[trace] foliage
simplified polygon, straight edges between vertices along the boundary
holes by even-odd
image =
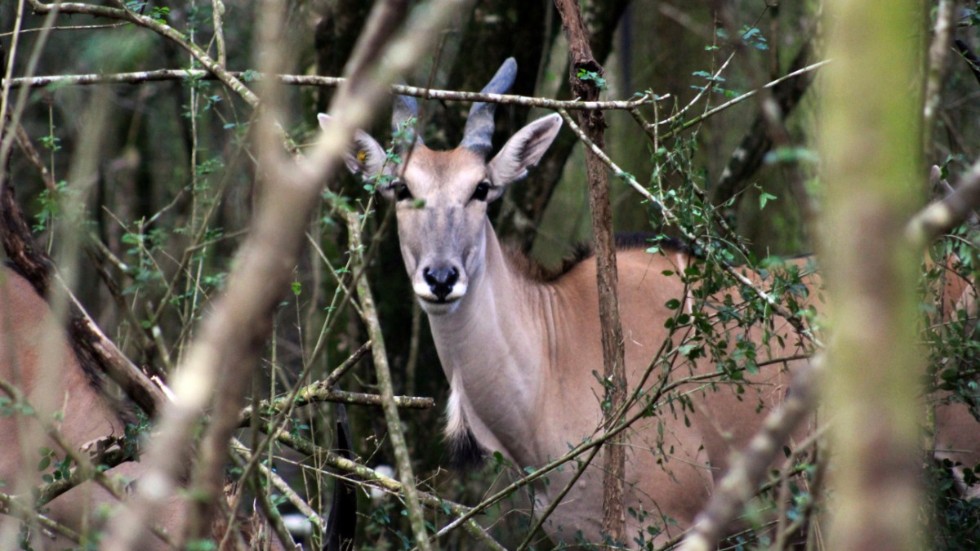
[[[716,203],[713,191],[735,144],[750,127],[751,100],[701,120],[699,114],[760,85],[804,41],[814,17],[791,6],[775,13],[746,6],[712,32],[694,34],[653,19],[655,2],[636,2],[627,20],[635,32],[621,41],[604,74],[580,69],[575,77],[595,84],[611,98],[628,98],[636,90],[655,89],[657,102],[641,109],[649,126],[643,129],[624,113],[610,113],[609,153],[623,169],[622,181],[638,180],[650,199],[618,186],[615,218],[647,233],[646,252],[661,255],[673,238],[682,237],[698,260],[665,276],[679,278],[692,292],[692,305],[675,299],[667,303],[669,340],[651,361],[651,382],[707,359],[718,373],[703,391],[732,391],[758,401],[745,377],[781,360],[772,349],[799,339],[790,327],[774,322],[774,306],[750,286],[732,279],[732,266],[758,274],[753,283],[778,299],[777,303],[809,326],[820,325],[805,284],[817,266],[797,256],[812,249],[802,213],[819,201],[802,184],[820,185],[805,106],[771,129],[781,140],[764,154],[761,168],[730,199]],[[9,174],[22,205],[30,207],[35,232],[56,245],[69,231],[84,236],[83,299],[122,351],[136,363],[164,376],[180,363],[212,301],[225,289],[255,204],[276,189],[266,181],[250,138],[255,112],[235,91],[209,76],[90,89],[58,84],[31,94],[23,117],[28,136],[47,156],[38,167],[15,153]],[[323,379],[366,340],[351,283],[362,276],[375,287],[389,354],[400,392],[445,398],[447,388],[424,320],[414,322],[390,212],[373,195],[393,182],[384,172],[373,182],[325,186],[290,286],[273,314],[276,332],[264,351],[254,399],[288,398],[290,390]],[[40,54],[41,74],[72,74],[83,68],[150,70],[166,67],[201,68],[201,64],[167,39],[127,24],[124,28],[58,29]],[[447,456],[436,427],[442,422],[439,411],[405,412],[412,456],[423,487],[448,503],[426,517],[433,533],[453,519],[448,502],[479,503],[510,478],[536,474],[533,466],[509,464],[499,453],[478,473],[448,474],[440,468]],[[732,546],[748,549],[776,542],[771,527],[802,532],[819,523],[820,460],[806,450],[789,450],[745,520],[752,530],[733,539]],[[254,90],[264,81],[250,55],[257,4],[225,2],[224,29],[215,29],[211,3],[126,1],[124,6],[176,31],[212,56],[217,56],[216,32],[222,31],[228,68],[241,69],[240,82]],[[922,303],[922,337],[929,347],[928,383],[970,406],[980,420],[979,351],[975,320],[961,312],[950,315],[928,297]],[[572,159],[555,193],[504,201],[502,218],[530,203],[548,205],[540,227],[523,226],[524,236],[556,261],[577,242],[589,234],[582,216],[586,185],[578,159]],[[298,457],[281,442],[270,442],[258,452],[269,458],[303,500],[325,515],[337,474],[317,453]],[[971,92],[969,79],[957,68],[951,75],[945,109],[950,116],[934,156],[950,179],[963,172],[976,150],[977,131],[959,109]],[[401,502],[392,495],[375,502],[360,497],[359,548],[409,549],[412,543]],[[948,277],[975,277],[978,261],[976,228],[962,227],[934,247],[922,283],[923,295],[935,292]],[[936,469],[937,545],[956,550],[976,541],[979,505],[955,498],[944,469]],[[332,412],[322,404],[305,404],[284,410],[264,409],[260,423],[278,423],[285,434],[322,452],[333,439]],[[518,546],[532,525],[533,486],[513,491],[506,504],[487,504],[493,536],[510,548]],[[315,73],[328,47],[314,43],[309,23],[322,15],[339,18],[342,12],[317,13],[317,3],[289,3],[288,21],[297,32],[288,48],[300,73]],[[393,462],[383,422],[374,410],[354,406],[351,413],[357,461],[372,466]],[[485,7],[473,15],[474,34],[446,39],[446,60],[469,53],[451,41],[508,43],[509,33],[499,22],[532,25],[517,6],[497,14]],[[309,145],[315,133],[314,92],[290,90],[280,125],[291,144]],[[634,397],[647,420],[670,414],[687,421],[694,405],[689,395],[670,389]],[[105,119],[105,144],[98,152],[94,195],[84,197],[76,191],[89,175],[77,172],[92,118]],[[351,269],[343,212],[363,213],[367,262],[363,274]],[[630,536],[633,546],[652,549],[652,539],[676,522],[649,510],[627,512],[645,523],[644,531]],[[47,483],[65,478],[72,463],[58,451],[44,447],[35,466]],[[454,139],[463,108],[429,101],[432,127]],[[375,393],[374,374],[365,361],[339,380],[335,390]],[[702,7],[678,7],[691,29],[712,28],[717,20]],[[543,48],[563,57],[556,32],[541,31],[538,44],[513,44],[517,52]],[[548,96],[565,74],[541,59],[540,96]],[[85,224],[64,222],[63,204],[87,205]],[[473,547],[470,535],[458,530],[445,537],[446,548]],[[149,426],[143,417],[125,434],[130,451]],[[22,414],[23,405],[0,395],[0,415]],[[434,79],[490,68],[438,67]],[[108,113],[88,113],[99,93],[108,94]],[[566,158],[542,162],[541,171],[553,170],[557,182]],[[395,130],[392,144],[411,137],[414,120]],[[405,161],[391,144],[384,161],[398,166]],[[499,109],[501,127],[518,118],[509,107]],[[28,70],[23,50],[13,61],[15,75]],[[969,6],[963,25],[978,25],[976,6]],[[58,176],[52,188],[43,187],[41,169]],[[211,540],[193,540],[188,549],[213,549]],[[128,47],[115,50],[104,45],[123,35]],[[40,28],[44,19],[28,14],[25,27]],[[0,14],[3,33],[13,28],[10,15]],[[82,27],[96,19],[81,15],[69,21]],[[636,31],[656,26],[658,41]],[[522,77],[533,83],[536,65],[531,64]],[[351,21],[348,32],[356,35],[364,21]],[[944,261],[955,253],[960,262],[949,268]],[[535,550],[549,545],[533,538]],[[561,468],[574,469],[581,456]]]

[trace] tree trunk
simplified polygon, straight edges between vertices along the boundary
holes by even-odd
[[[597,264],[597,280],[604,366],[603,383],[607,385],[603,403],[605,430],[612,429],[618,409],[625,401],[626,390],[623,337],[618,305],[617,284],[617,271],[607,168],[595,154],[588,150],[586,160],[589,185],[589,200],[593,226],[593,241]],[[556,0],[568,40],[571,59],[569,81],[575,95],[585,101],[598,100],[600,90],[594,78],[579,78],[579,71],[601,77],[604,69],[593,57],[587,32],[582,22],[579,8],[575,0]],[[604,480],[602,530],[615,542],[625,541],[625,513],[623,500],[625,472],[625,433],[621,433],[608,441],[603,450],[603,466]],[[605,118],[602,111],[581,111],[577,114],[579,125],[599,149],[604,147]]]
[[[919,70],[921,49],[917,29],[922,29],[922,3],[912,0],[886,3],[831,0],[826,3],[828,58],[835,60],[827,69],[822,105],[820,142],[827,192],[823,221],[822,256],[830,298],[829,370],[825,387],[827,410],[832,415],[833,479],[834,499],[829,549],[921,549],[919,417],[923,410],[918,401],[923,362],[917,343],[915,284],[917,256],[904,238],[903,228],[922,189]]]

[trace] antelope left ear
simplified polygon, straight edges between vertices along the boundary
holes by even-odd
[[[355,131],[352,148],[344,155],[346,165],[351,174],[359,175],[366,180],[371,179],[378,176],[384,168],[386,157],[384,149],[367,133],[359,129]],[[326,129],[331,117],[320,112],[317,116],[321,129]]]
[[[488,164],[488,168],[492,182],[495,188],[501,188],[526,177],[529,169],[537,165],[556,137],[562,125],[562,117],[556,113],[538,119],[525,126],[509,139],[498,153]]]

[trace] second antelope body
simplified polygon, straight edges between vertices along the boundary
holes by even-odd
[[[559,131],[562,119],[557,115],[544,116],[521,129],[488,161],[493,130],[493,104],[474,104],[460,146],[450,151],[433,151],[416,138],[400,167],[386,162],[385,149],[364,132],[358,132],[346,165],[369,180],[383,175],[378,191],[396,203],[397,228],[404,262],[414,290],[428,317],[442,367],[451,387],[446,437],[462,446],[473,440],[485,451],[497,451],[520,466],[539,467],[566,454],[570,448],[601,432],[603,388],[596,375],[603,368],[594,260],[584,260],[556,279],[544,280],[527,269],[527,261],[502,249],[487,216],[487,205],[537,164]],[[660,530],[654,541],[661,544],[689,527],[727,468],[730,453],[745,446],[768,411],[785,397],[788,373],[799,361],[774,362],[739,385],[719,383],[710,388],[704,381],[681,383],[657,407],[656,414],[639,420],[629,429],[626,471],[627,532],[630,542],[651,525]],[[708,306],[694,303],[678,275],[694,261],[685,250],[666,248],[655,255],[638,248],[618,252],[619,298],[625,345],[628,384],[633,390],[658,354],[669,336],[676,345],[694,329],[684,329],[671,336],[664,322],[678,313],[666,303],[678,300],[687,311]],[[543,526],[556,542],[601,542],[600,524],[603,493],[601,452]],[[804,356],[806,352],[787,320],[775,318],[767,333],[783,337],[764,342],[761,324],[749,329],[716,325],[718,331],[737,331],[757,345],[759,360]],[[949,407],[938,412],[937,447],[973,451],[967,459],[977,460],[978,431],[957,429],[957,425],[971,422],[965,408]],[[645,386],[717,372],[712,359],[690,360],[673,355],[677,359],[656,367]],[[572,461],[535,488],[536,511],[543,511],[572,478],[576,465]],[[483,92],[504,93],[514,81],[516,64],[508,59]],[[414,100],[397,98],[393,120],[396,130],[416,114]]]

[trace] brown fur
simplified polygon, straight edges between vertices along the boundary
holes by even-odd
[[[42,458],[40,448],[54,449],[57,459],[65,456],[55,443],[44,435],[38,419],[54,420],[57,411],[64,421],[56,422],[60,433],[75,450],[98,438],[124,435],[124,424],[113,407],[103,397],[79,364],[47,304],[26,280],[7,268],[0,267],[0,378],[18,388],[37,412],[37,416],[15,415],[0,417],[0,432],[4,445],[0,450],[0,479],[4,484],[2,492],[24,494],[42,483],[37,466]],[[78,532],[95,532],[103,525],[103,506],[116,507],[118,501],[105,490],[91,481],[77,486],[53,500],[45,508],[48,517]],[[182,497],[172,497],[153,519],[157,526],[178,537],[182,530],[186,505]],[[74,545],[70,540],[43,530],[31,530],[31,544],[36,549],[63,549]],[[145,464],[128,461],[106,472],[108,476],[137,484],[145,471]],[[141,544],[141,549],[152,550],[168,548],[162,540],[149,535]],[[13,521],[12,517],[0,517],[6,522]]]
[[[505,255],[512,269],[531,281],[539,283],[552,283],[557,281],[567,274],[579,264],[590,259],[594,258],[594,251],[588,243],[580,243],[573,247],[571,254],[564,258],[557,267],[546,267],[528,256],[515,247],[507,245],[503,247]],[[652,234],[639,232],[640,233],[615,234],[615,246],[617,251],[626,251],[634,249],[645,249],[655,245],[666,251],[690,253],[691,249],[688,245],[679,239],[658,237]]]

